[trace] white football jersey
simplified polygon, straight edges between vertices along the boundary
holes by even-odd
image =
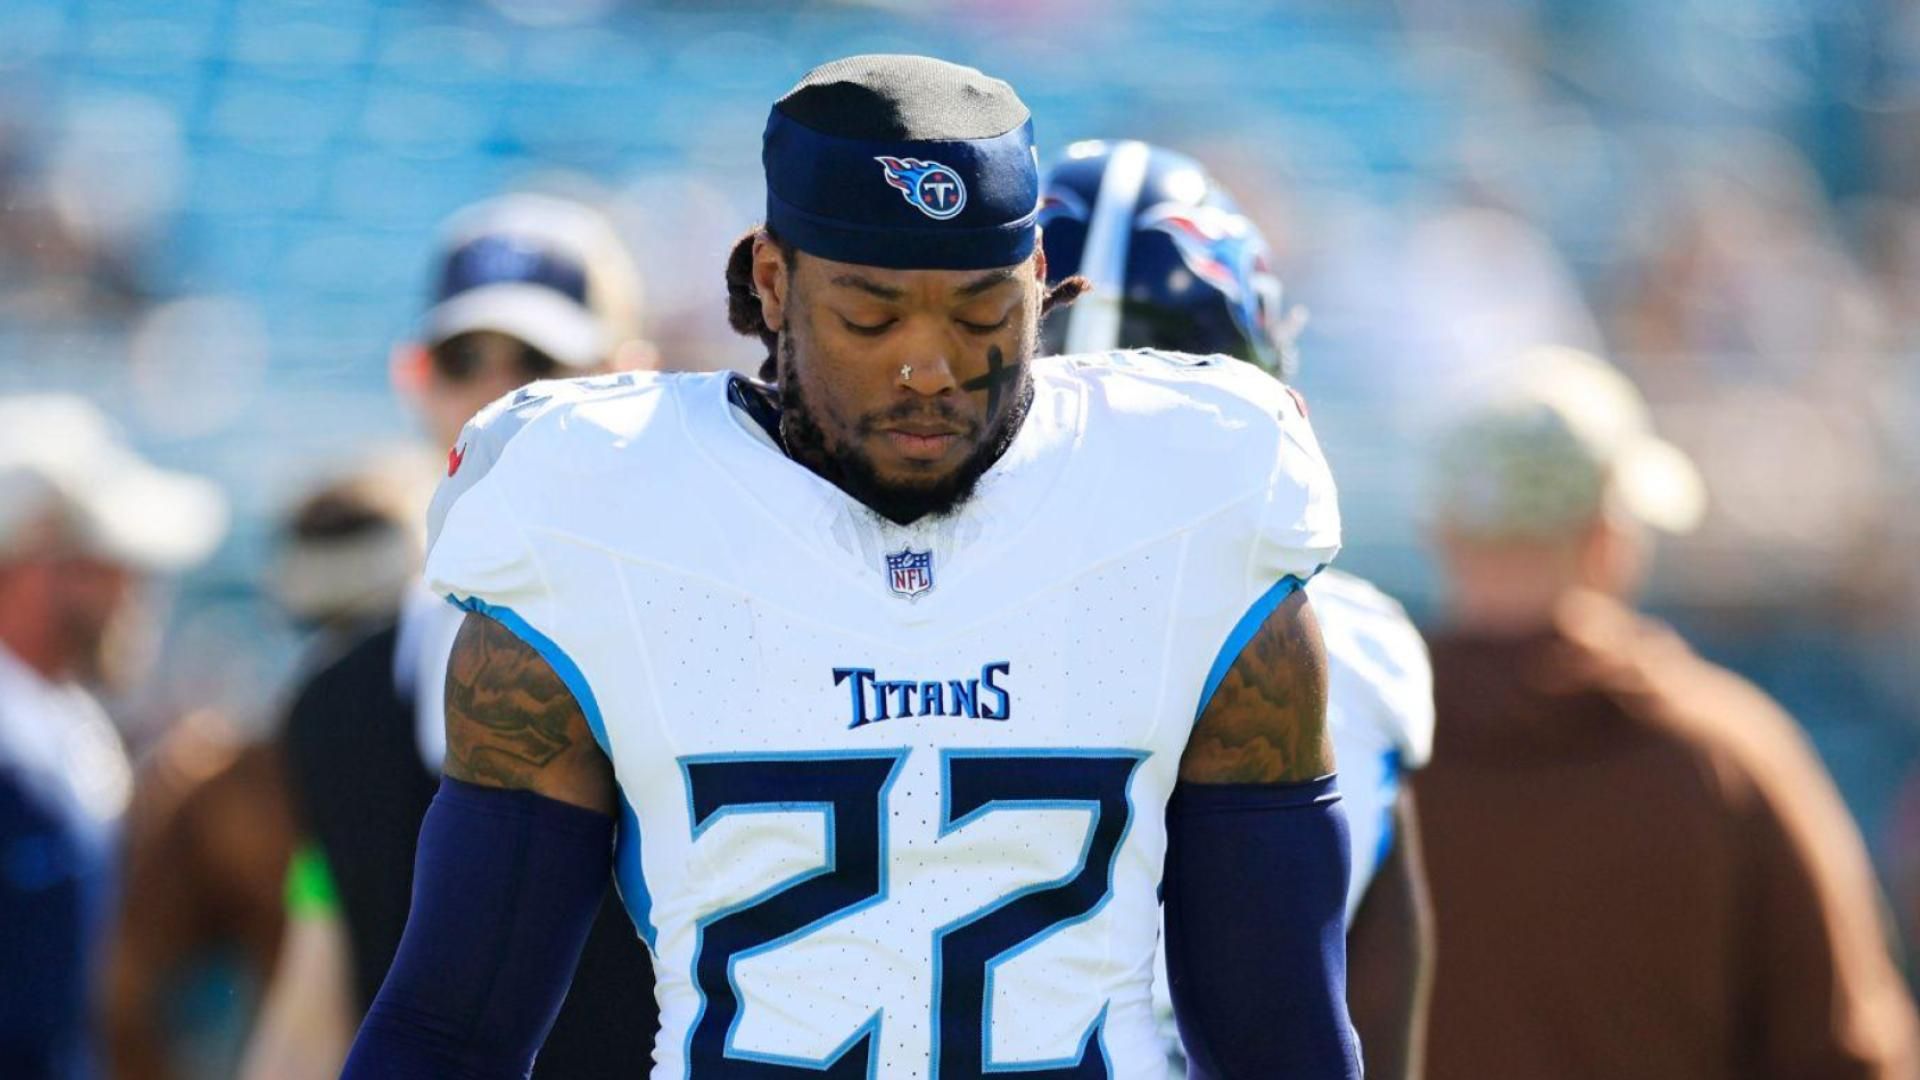
[[[1404,773],[1422,767],[1430,757],[1434,725],[1432,675],[1424,641],[1398,603],[1361,578],[1330,569],[1312,580],[1306,588],[1326,644],[1329,686],[1328,719],[1338,766],[1338,781],[1352,839],[1352,860],[1346,914],[1349,922],[1392,844],[1392,814]]]
[[[1168,799],[1195,715],[1267,611],[1332,558],[1339,541],[1334,488],[1307,420],[1289,391],[1250,365],[1150,353],[1036,360],[1033,407],[1012,445],[955,513],[903,527],[883,519],[783,454],[750,415],[733,374],[627,375],[535,384],[487,408],[464,432],[432,513],[430,585],[505,624],[543,653],[572,690],[614,766],[623,800],[614,861],[620,893],[654,956],[661,1024],[653,1076],[954,1077],[1008,1069],[1039,1076],[1160,1077],[1165,1066],[1149,1000]]]

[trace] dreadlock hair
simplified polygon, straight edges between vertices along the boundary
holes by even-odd
[[[752,274],[754,243],[762,232],[779,251],[790,274],[795,266],[797,249],[765,226],[748,229],[733,245],[726,266],[727,311],[729,326],[743,336],[758,337],[768,350],[759,371],[760,380],[769,384],[778,380],[778,334],[766,324]],[[1075,274],[1049,287],[1042,301],[1041,315],[1043,319],[1056,310],[1069,305],[1091,288],[1090,281]]]
[[[1092,289],[1092,283],[1082,275],[1071,275],[1048,288],[1043,299],[1040,316],[1043,321],[1055,311],[1070,305],[1080,297]]]

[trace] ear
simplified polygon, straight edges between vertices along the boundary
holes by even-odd
[[[391,349],[389,361],[389,373],[391,385],[402,396],[410,400],[416,398],[425,390],[430,372],[430,363],[427,347],[417,342],[401,342]]]
[[[1034,256],[1035,273],[1038,285],[1044,294],[1048,283],[1048,265],[1042,241],[1044,236],[1036,229]]]
[[[1650,567],[1651,541],[1644,526],[1623,516],[1602,512],[1582,538],[1583,584],[1620,599],[1631,599],[1641,590]]]
[[[752,277],[762,308],[762,319],[768,329],[778,332],[784,329],[784,317],[791,284],[785,257],[779,247],[762,231],[754,239]]]

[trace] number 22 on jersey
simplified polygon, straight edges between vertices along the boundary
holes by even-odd
[[[818,813],[824,822],[824,862],[698,921],[693,978],[702,1003],[686,1049],[693,1080],[801,1076],[851,1080],[873,1076],[884,1005],[825,1060],[775,1056],[733,1045],[744,1007],[734,975],[735,962],[777,949],[827,925],[887,900],[889,794],[909,751],[867,753],[706,755],[681,758],[695,840],[725,815],[762,813]],[[1086,1033],[1075,1056],[1051,1062],[990,1063],[994,969],[1061,929],[1094,916],[1111,895],[1114,863],[1131,825],[1130,781],[1146,753],[1122,750],[995,750],[945,750],[940,759],[941,837],[964,829],[988,814],[1079,808],[1090,815],[1078,861],[1065,877],[1032,883],[937,929],[927,947],[933,988],[930,1075],[940,1080],[969,1080],[995,1073],[1053,1080],[1093,1080],[1110,1075],[1098,1017]]]

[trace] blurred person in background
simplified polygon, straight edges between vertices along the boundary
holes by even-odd
[[[274,741],[246,738],[230,718],[201,709],[181,720],[141,767],[128,817],[124,880],[107,967],[103,1022],[110,1075],[119,1080],[162,1080],[177,1076],[230,1074],[235,1051],[222,1024],[236,1011],[248,1018],[272,975],[284,928],[283,890],[296,834],[280,749]],[[281,528],[280,550],[267,587],[292,620],[315,637],[308,654],[328,664],[375,625],[392,620],[417,571],[423,543],[421,521],[433,476],[432,464],[412,455],[393,457],[321,484],[295,504]],[[223,997],[224,1016],[183,1017],[182,989],[207,974],[232,980],[238,994]]]
[[[95,1068],[88,1023],[101,932],[107,915],[117,825],[131,791],[131,775],[117,731],[85,686],[114,687],[134,678],[127,639],[144,574],[182,570],[209,556],[226,530],[226,503],[217,489],[202,479],[158,470],[128,448],[97,409],[76,397],[45,395],[0,399],[0,964],[0,1075],[23,1080],[91,1076]]]
[[[1670,631],[1631,609],[1652,552],[1647,530],[1687,531],[1703,516],[1705,488],[1689,460],[1654,434],[1638,390],[1603,360],[1569,349],[1542,349],[1523,357],[1517,382],[1450,424],[1434,458],[1433,535],[1447,586],[1446,627],[1431,639],[1437,718],[1434,763],[1416,777],[1438,939],[1444,950],[1434,989],[1427,1069],[1436,1080],[1573,1076],[1689,1080],[1793,1078],[1912,1078],[1920,1067],[1913,1007],[1889,957],[1865,848],[1824,770],[1792,720],[1753,686],[1696,656]]]
[[[407,918],[419,826],[438,783],[445,747],[442,696],[449,652],[463,612],[415,584],[398,613],[305,681],[295,694],[284,738],[299,822],[308,840],[293,860],[286,883],[289,918],[276,974],[244,1073],[261,1080],[337,1076],[361,1018],[385,979]],[[641,282],[617,233],[597,211],[579,202],[517,193],[469,207],[447,222],[436,259],[431,305],[422,320],[419,340],[394,350],[393,379],[436,445],[448,447],[447,473],[457,470],[462,450],[454,444],[462,426],[481,407],[532,381],[653,365],[652,349],[640,336]],[[608,890],[574,983],[534,1075],[583,1079],[622,1076],[651,1056],[655,1009],[649,960],[632,924]]]
[[[1136,141],[1074,143],[1043,177],[1041,221],[1050,282],[1082,275],[1093,285],[1089,294],[1043,327],[1048,351],[1066,354],[1100,353],[1119,348],[1155,348],[1189,353],[1231,355],[1291,380],[1300,312],[1286,310],[1265,237],[1199,163],[1184,155]],[[1326,644],[1329,672],[1328,717],[1352,839],[1348,900],[1348,1000],[1370,1077],[1418,1077],[1433,935],[1411,793],[1400,784],[1401,773],[1425,764],[1433,732],[1431,677],[1423,641],[1399,604],[1358,577],[1325,569],[1306,586]],[[1156,981],[1164,1019],[1172,1019],[1163,981]]]
[[[1707,151],[1674,155],[1665,184],[1654,186],[1630,224],[1610,338],[1619,344],[1621,362],[1673,426],[1713,488],[1716,512],[1699,537],[1675,549],[1666,570],[1696,605],[1753,607],[1756,577],[1767,580],[1761,604],[1780,612],[1807,602],[1865,642],[1830,636],[1836,652],[1869,653],[1888,620],[1910,615],[1915,566],[1908,537],[1916,521],[1900,463],[1912,429],[1913,389],[1902,339],[1912,324],[1896,289],[1885,290],[1844,239],[1814,164],[1792,145],[1769,135],[1741,131]],[[1898,244],[1897,218],[1883,215],[1870,223],[1877,248]],[[1850,723],[1869,724],[1858,702],[1835,702]]]

